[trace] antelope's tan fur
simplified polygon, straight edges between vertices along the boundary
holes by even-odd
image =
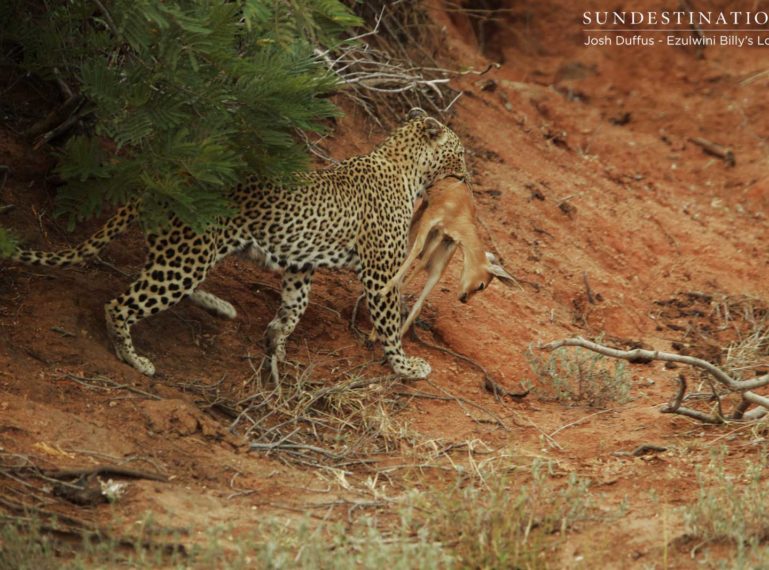
[[[425,300],[435,286],[440,281],[457,249],[461,249],[463,254],[463,268],[460,280],[459,300],[466,304],[474,294],[486,288],[495,276],[508,286],[516,282],[498,263],[494,255],[485,250],[477,228],[476,210],[471,191],[464,182],[453,178],[446,178],[437,182],[429,192],[429,201],[423,203],[414,216],[410,230],[411,249],[408,256],[397,272],[387,283],[380,293],[385,295],[408,284],[419,271],[424,270],[429,274],[424,287],[401,329],[401,336],[407,331],[419,313]],[[409,275],[412,264],[414,268]]]

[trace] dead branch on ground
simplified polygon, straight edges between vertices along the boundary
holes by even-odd
[[[155,541],[141,537],[132,538],[128,536],[115,535],[106,528],[90,521],[57,511],[42,509],[37,506],[0,497],[0,519],[5,524],[23,527],[34,527],[55,538],[72,538],[80,540],[86,540],[91,543],[105,543],[133,549],[140,547],[140,549],[157,551],[167,555],[174,554],[187,555],[187,547],[179,542],[163,542]]]
[[[71,96],[60,105],[49,113],[46,117],[33,124],[28,130],[23,133],[23,136],[31,140],[39,136],[56,129],[70,118],[75,115],[78,109],[84,101],[84,97],[80,94]]]
[[[663,453],[669,449],[666,447],[654,444],[641,444],[633,449],[632,451],[617,451],[612,453],[613,456],[621,456],[640,457],[656,453]]]
[[[583,270],[583,280],[585,288],[586,295],[588,302],[592,305],[596,304],[597,300],[597,295],[594,294],[590,285],[589,280],[588,273]]]
[[[134,387],[128,384],[122,384],[104,376],[98,375],[91,378],[79,376],[68,373],[62,376],[62,378],[73,381],[90,389],[101,389],[107,391],[114,389],[118,389],[125,390],[144,397],[156,400],[164,399],[159,396]]]
[[[167,482],[169,478],[164,475],[141,470],[130,469],[115,465],[97,465],[92,467],[47,471],[44,472],[46,476],[56,479],[65,479],[91,475],[111,475],[119,477],[138,479],[143,479],[162,482]]]
[[[717,403],[716,413],[708,413],[681,406],[686,399],[687,384],[683,376],[678,377],[679,386],[675,396],[671,402],[660,411],[664,413],[673,413],[692,418],[705,423],[720,424],[730,421],[746,420],[751,421],[764,417],[769,411],[769,398],[755,393],[754,389],[769,385],[769,373],[746,380],[741,378],[736,379],[711,363],[702,359],[690,356],[637,348],[629,351],[612,348],[578,337],[551,342],[539,348],[549,351],[564,347],[580,347],[608,357],[626,360],[631,363],[648,363],[656,360],[666,362],[686,364],[704,371],[714,380],[729,392],[738,394],[742,397],[731,414],[725,414],[721,407],[721,398],[713,388],[713,396]]]
[[[65,488],[78,489],[78,485],[63,481],[79,474],[94,477],[99,473],[166,481],[158,474],[129,470],[118,466],[100,465],[84,469],[64,470],[46,470],[32,463],[28,456],[4,453],[3,457],[16,459],[9,464],[0,463],[0,521],[5,525],[12,525],[24,529],[35,529],[50,538],[58,541],[85,540],[92,544],[105,543],[120,547],[139,548],[156,552],[186,554],[186,548],[183,543],[159,541],[141,536],[114,534],[113,529],[99,524],[93,511],[85,509],[76,512],[69,508],[63,511],[61,502],[56,501],[57,491]],[[45,489],[54,483],[54,489]]]
[[[700,137],[691,137],[689,141],[701,147],[705,153],[723,160],[728,167],[733,167],[737,164],[733,150],[720,144],[712,142]]]

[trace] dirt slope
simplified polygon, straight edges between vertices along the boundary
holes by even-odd
[[[582,47],[578,8],[567,2],[519,3],[486,28],[482,47],[466,14],[432,8],[457,63],[480,70],[495,60],[502,65],[481,76],[465,74],[453,84],[464,92],[450,124],[466,143],[485,241],[522,284],[521,290],[495,284],[466,306],[456,300],[459,263],[432,295],[423,314],[434,340],[481,363],[500,384],[515,391],[523,378],[544,389],[529,367],[525,353],[530,344],[578,334],[671,350],[671,342],[705,342],[683,335],[692,322],[656,303],[685,292],[766,298],[766,210],[769,203],[767,98],[769,54],[764,48],[707,48],[700,60],[692,48]],[[344,489],[325,492],[325,472],[288,465],[277,458],[248,452],[243,437],[229,433],[227,420],[201,412],[187,383],[217,384],[247,395],[253,376],[250,357],[260,356],[263,332],[277,306],[279,279],[240,259],[228,259],[210,276],[208,288],[237,306],[239,318],[221,322],[188,303],[135,327],[136,346],[152,358],[162,374],[151,381],[118,362],[108,346],[101,307],[130,281],[117,268],[130,274],[142,264],[141,238],[134,233],[109,247],[104,264],[56,272],[4,265],[0,269],[0,443],[3,454],[21,454],[46,467],[121,462],[174,475],[171,483],[137,481],[119,507],[120,517],[131,522],[150,509],[162,525],[201,532],[213,522],[247,527],[256,513],[283,512],[322,493],[343,497]],[[406,349],[433,363],[432,383],[501,416],[510,430],[475,421],[454,401],[412,400],[403,414],[424,438],[455,442],[481,440],[495,449],[508,447],[554,459],[561,470],[590,477],[607,510],[627,500],[627,513],[609,526],[589,523],[570,535],[552,560],[553,567],[621,567],[659,564],[667,542],[685,533],[677,508],[695,497],[693,467],[715,445],[728,444],[733,467],[757,452],[745,430],[725,439],[728,428],[704,427],[658,411],[673,393],[677,372],[657,364],[633,368],[632,401],[601,411],[549,400],[535,392],[523,401],[497,401],[483,389],[481,374],[462,361],[409,340]],[[289,343],[290,357],[323,370],[346,369],[380,358],[347,331],[351,311],[361,287],[350,273],[322,273],[316,278],[311,305]],[[68,235],[51,218],[53,196],[44,175],[53,162],[7,128],[0,128],[0,161],[13,169],[0,197],[16,207],[1,220],[33,244],[55,249],[81,240],[89,228]],[[328,148],[336,158],[370,149],[380,138],[351,111]],[[696,136],[731,147],[737,160],[734,168],[690,142]],[[672,448],[650,460],[611,455],[649,442]],[[76,378],[101,376],[151,394],[96,389]],[[674,550],[671,567],[689,567],[688,550]],[[110,519],[107,506],[89,511],[98,520]],[[372,373],[388,372],[380,363],[371,362]],[[649,490],[661,497],[661,504],[649,503]],[[588,302],[585,281],[599,301]],[[363,466],[352,477],[365,477]]]

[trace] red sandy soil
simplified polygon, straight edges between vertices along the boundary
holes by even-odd
[[[608,512],[627,500],[627,512],[612,522],[581,523],[550,556],[551,567],[663,567],[664,555],[670,568],[694,567],[679,508],[696,498],[694,465],[706,462],[711,448],[728,445],[728,467],[737,469],[761,451],[751,430],[706,426],[659,411],[675,391],[677,373],[657,363],[633,367],[632,401],[602,411],[547,399],[547,387],[531,372],[525,354],[529,344],[572,336],[605,334],[608,343],[627,346],[634,340],[665,351],[700,322],[697,317],[654,303],[687,292],[762,299],[766,293],[766,211],[769,200],[767,99],[769,48],[706,48],[699,59],[693,47],[584,47],[579,14],[584,9],[607,9],[601,1],[578,7],[563,1],[517,3],[486,31],[482,49],[465,14],[431,8],[457,63],[480,70],[495,60],[502,65],[482,76],[464,75],[452,84],[463,93],[450,124],[466,143],[484,240],[522,284],[520,290],[495,283],[466,306],[457,302],[458,261],[429,300],[422,317],[430,324],[434,340],[479,362],[502,385],[515,391],[521,379],[531,380],[537,389],[526,400],[497,402],[483,387],[481,375],[462,361],[407,339],[405,349],[432,362],[432,383],[500,415],[510,429],[474,422],[457,403],[416,399],[404,413],[414,429],[426,437],[452,443],[478,439],[491,447],[554,459],[561,474],[573,471],[594,481],[592,489]],[[180,383],[220,381],[242,389],[253,375],[245,355],[260,356],[264,329],[277,308],[279,278],[235,257],[222,263],[209,278],[207,288],[235,304],[240,316],[232,321],[218,320],[187,302],[134,328],[138,349],[152,358],[161,374],[152,381],[117,361],[108,345],[101,307],[127,285],[127,278],[104,265],[50,272],[7,264],[0,267],[0,441],[2,452],[29,455],[38,465],[64,467],[119,461],[173,475],[170,483],[136,481],[118,506],[92,507],[89,517],[106,522],[115,512],[129,522],[152,510],[158,524],[198,532],[221,522],[244,528],[267,513],[285,513],[324,486],[321,473],[247,451],[242,439],[228,433],[226,421],[201,411]],[[311,305],[289,343],[290,358],[315,363],[352,367],[380,357],[348,332],[348,320],[361,287],[352,274],[323,272],[316,277]],[[43,175],[53,163],[44,151],[35,151],[9,128],[0,128],[0,163],[12,167],[1,200],[17,206],[1,220],[29,243],[52,249],[79,242],[96,224],[68,235],[51,217],[53,194]],[[383,137],[352,110],[342,122],[328,149],[337,158],[367,151]],[[143,263],[141,239],[137,232],[110,246],[104,259],[130,273]],[[162,397],[159,401],[124,392],[90,390],[67,376],[103,376]],[[730,167],[689,140],[697,136],[733,148],[737,165]],[[664,445],[667,452],[643,458],[612,455],[645,444]],[[632,9],[660,9],[659,2],[639,1]],[[585,275],[598,302],[587,301]],[[710,357],[702,340],[691,352]],[[351,480],[364,480],[367,473],[352,468]],[[713,334],[713,347],[731,339]],[[231,498],[235,488],[254,492]],[[381,364],[373,363],[374,373],[388,372]],[[550,444],[543,436],[560,429]]]

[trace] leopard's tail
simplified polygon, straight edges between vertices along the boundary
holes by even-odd
[[[101,250],[115,238],[126,230],[129,225],[136,217],[138,210],[136,202],[130,202],[119,209],[113,217],[109,219],[101,229],[77,247],[56,252],[51,252],[19,248],[11,255],[11,259],[28,265],[39,265],[53,267],[66,267],[83,263],[89,259],[99,254]]]

